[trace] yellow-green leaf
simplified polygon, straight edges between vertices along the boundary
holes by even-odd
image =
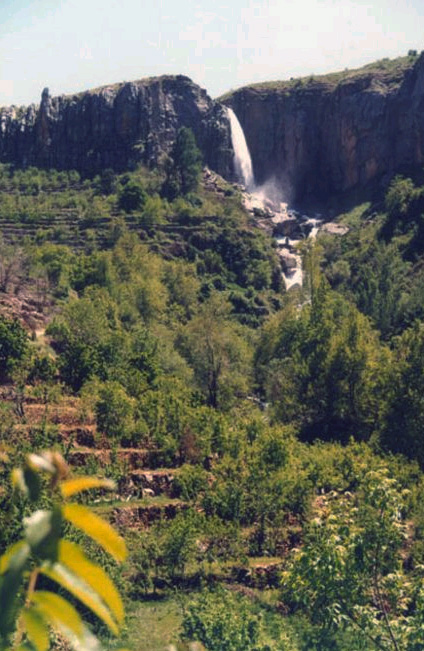
[[[75,575],[60,563],[42,565],[40,572],[58,583],[77,598],[103,621],[116,636],[119,632],[118,627],[109,610],[101,600],[97,593],[79,576]]]
[[[10,546],[6,551],[0,558],[0,574],[4,574],[9,568],[12,561],[18,553],[23,553],[27,555],[29,554],[30,549],[27,543],[23,540],[22,540]]]
[[[95,540],[109,553],[117,560],[121,561],[125,560],[127,553],[125,542],[122,537],[118,535],[111,525],[84,506],[76,504],[64,504],[62,511],[64,518]]]
[[[66,600],[62,597],[49,591],[36,591],[31,595],[31,600],[37,612],[55,628],[66,631],[80,638],[83,633],[83,623],[81,618],[74,607]]]
[[[28,495],[28,489],[25,482],[23,470],[20,468],[13,468],[11,475],[11,479],[12,485],[14,490],[19,489],[24,495]]]
[[[119,624],[122,624],[124,617],[124,610],[121,598],[114,584],[101,567],[91,562],[84,554],[79,546],[68,541],[62,540],[59,545],[59,562],[67,567],[71,572],[80,577],[98,594],[108,607]]]
[[[22,612],[22,620],[28,637],[37,650],[38,651],[47,651],[49,647],[49,632],[46,624],[38,611],[33,606],[29,609],[24,609]]]
[[[112,489],[115,487],[115,483],[111,480],[105,479],[100,479],[95,477],[91,477],[79,477],[63,481],[60,485],[61,492],[64,498],[67,498],[77,493],[94,488],[101,488]]]

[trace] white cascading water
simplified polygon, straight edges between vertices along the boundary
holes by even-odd
[[[252,213],[257,208],[273,213],[277,223],[282,220],[289,219],[290,210],[287,210],[287,204],[281,202],[281,192],[275,182],[271,180],[260,187],[255,185],[251,158],[243,130],[237,117],[233,110],[227,106],[227,114],[230,124],[232,145],[234,152],[234,167],[238,178],[246,188],[245,199],[245,205]],[[301,235],[299,239],[291,239],[287,237],[276,238],[278,243],[278,249],[281,255],[291,258],[295,263],[282,273],[287,290],[295,286],[302,286],[303,280],[302,258],[297,249],[297,245],[303,240]],[[303,221],[312,227],[308,237],[314,240],[322,220],[315,218],[308,218],[304,216]]]
[[[248,191],[252,191],[254,188],[254,178],[251,158],[243,130],[236,115],[232,109],[227,106],[227,113],[231,129],[231,139],[234,152],[234,164],[236,173],[238,177],[242,182]]]

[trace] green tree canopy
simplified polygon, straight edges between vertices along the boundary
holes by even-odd
[[[25,331],[17,319],[10,319],[0,314],[0,378],[3,379],[10,373],[19,361],[24,358],[28,351],[28,338]]]
[[[165,165],[165,169],[167,177],[163,189],[164,194],[170,199],[173,199],[180,194],[184,195],[194,191],[197,189],[201,171],[201,153],[196,144],[195,138],[191,129],[186,127],[181,127],[177,133],[177,137],[171,152],[171,158],[166,160]]]

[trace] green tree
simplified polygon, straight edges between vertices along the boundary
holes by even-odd
[[[113,370],[121,366],[127,350],[128,339],[122,328],[119,320],[117,304],[111,298],[106,290],[97,288],[89,288],[82,299],[74,299],[69,302],[59,317],[49,326],[48,331],[53,338],[54,346],[59,354],[58,366],[63,380],[76,391],[80,389],[86,380],[95,376],[104,381],[108,379]]]
[[[240,334],[240,328],[230,320],[230,305],[217,294],[213,294],[209,300],[204,303],[199,312],[187,325],[183,331],[179,343],[182,353],[186,358],[193,369],[197,385],[203,393],[207,404],[215,408],[228,406],[236,396],[240,397],[246,395],[249,385],[250,350],[247,343]]]
[[[118,201],[118,208],[128,213],[141,209],[144,205],[147,199],[147,194],[141,185],[134,181],[129,181],[122,189],[119,194]]]
[[[201,171],[201,153],[197,147],[195,138],[192,130],[186,127],[181,127],[178,131],[176,140],[171,152],[171,158],[166,159],[165,164],[166,179],[163,188],[164,195],[171,200],[180,194],[185,195],[196,190],[199,182]]]
[[[256,355],[257,376],[265,390],[268,400],[272,403],[275,417],[284,422],[298,421],[305,436],[312,436],[342,438],[347,441],[350,435],[367,438],[374,429],[379,418],[384,398],[385,380],[389,352],[380,345],[377,334],[371,327],[368,319],[339,295],[331,291],[323,284],[314,288],[311,305],[305,305],[300,312],[294,303],[289,302],[283,310],[272,319],[263,331]]]
[[[183,619],[183,639],[200,641],[210,651],[267,651],[271,648],[278,648],[282,651],[296,651],[297,647],[295,641],[288,638],[284,633],[280,633],[278,641],[275,639],[272,647],[268,643],[264,625],[261,616],[255,613],[247,601],[222,589],[211,592],[204,592],[196,600],[189,603]]]
[[[98,398],[95,405],[96,418],[99,431],[113,438],[122,438],[129,434],[133,428],[134,424],[134,402],[127,394],[122,386],[118,382],[110,381],[100,385],[98,392]]]
[[[27,334],[17,319],[10,319],[0,314],[0,379],[4,380],[7,376],[27,355],[29,348],[29,343]]]
[[[178,514],[168,525],[166,529],[162,529],[162,538],[160,546],[162,559],[168,576],[173,579],[178,575],[183,576],[187,565],[194,558],[196,551],[196,534],[198,534],[198,529],[197,514],[190,511],[188,513]]]
[[[417,588],[421,592],[421,577],[419,572],[413,577],[405,575],[400,562],[406,526],[402,519],[406,495],[384,467],[366,474],[356,496],[349,493],[331,494],[315,520],[311,523],[304,545],[293,554],[292,562],[282,578],[282,598],[292,609],[305,611],[313,622],[334,633],[341,629],[354,629],[362,642],[372,642],[373,648],[392,651],[419,649],[423,641],[420,612],[414,608]],[[408,640],[416,637],[415,646],[410,646]]]
[[[424,467],[424,430],[423,426],[424,412],[424,324],[418,321],[396,341],[394,356],[395,357],[390,376],[390,397],[381,436],[381,440],[384,446],[394,452],[399,452],[413,459],[417,459],[421,466]]]

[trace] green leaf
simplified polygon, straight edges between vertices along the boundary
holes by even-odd
[[[32,502],[36,502],[39,499],[41,490],[41,481],[38,473],[30,467],[26,466],[23,472],[23,477],[25,484],[27,488],[27,494],[29,498]]]
[[[115,489],[115,484],[112,480],[95,478],[96,477],[79,477],[64,481],[60,485],[60,489],[64,498],[67,498],[77,493],[94,488],[98,488]]]
[[[59,563],[44,565],[40,568],[40,572],[51,579],[57,582],[97,615],[109,628],[115,635],[119,635],[119,629],[109,610],[103,603],[97,593],[79,576],[74,574],[63,565]]]
[[[23,539],[14,544],[9,547],[6,551],[0,558],[0,574],[4,574],[9,568],[11,562],[15,555],[19,553],[20,550],[26,548],[26,553],[29,554],[29,548],[27,543]]]
[[[122,624],[124,617],[124,610],[121,598],[115,586],[109,577],[100,566],[94,564],[86,557],[78,545],[67,541],[62,540],[59,545],[59,562],[67,567],[72,572],[83,579],[101,598],[108,607],[119,624]]]
[[[13,490],[18,489],[26,496],[28,496],[28,488],[25,481],[24,476],[24,471],[20,468],[14,468],[11,474],[11,479]]]
[[[38,473],[31,467],[27,465],[24,469],[20,468],[16,468],[13,470],[11,475],[12,485],[14,489],[18,488],[22,493],[32,501],[36,501],[39,497],[41,488],[41,482]]]
[[[69,602],[53,593],[37,591],[33,596],[34,607],[47,622],[65,636],[75,651],[103,651],[103,648],[99,641],[88,628],[84,623],[75,609]],[[33,651],[33,647],[27,646],[24,651]]]
[[[22,575],[26,567],[30,554],[30,547],[25,543],[15,545],[6,552],[6,560],[2,560],[5,570],[0,582],[0,631],[6,635],[14,629],[14,618],[13,614],[16,607],[15,600],[16,596],[21,585]]]
[[[21,616],[28,637],[38,651],[47,651],[49,647],[49,632],[45,622],[38,611],[33,606],[31,608],[23,610]]]
[[[66,636],[73,634],[79,638],[83,635],[84,629],[82,619],[74,607],[66,600],[62,597],[49,591],[35,591],[32,595],[31,600],[36,610],[45,620],[49,622],[52,627],[63,631]]]
[[[118,535],[111,525],[84,506],[76,504],[67,504],[63,506],[62,511],[64,518],[95,540],[109,553],[117,560],[121,561],[125,560],[127,553],[125,542],[122,537]]]
[[[61,511],[58,507],[50,511],[42,510],[38,510],[29,517],[24,519],[25,535],[27,541],[34,553],[41,558],[53,561],[57,560],[58,546],[61,534],[61,528],[62,520]]]

